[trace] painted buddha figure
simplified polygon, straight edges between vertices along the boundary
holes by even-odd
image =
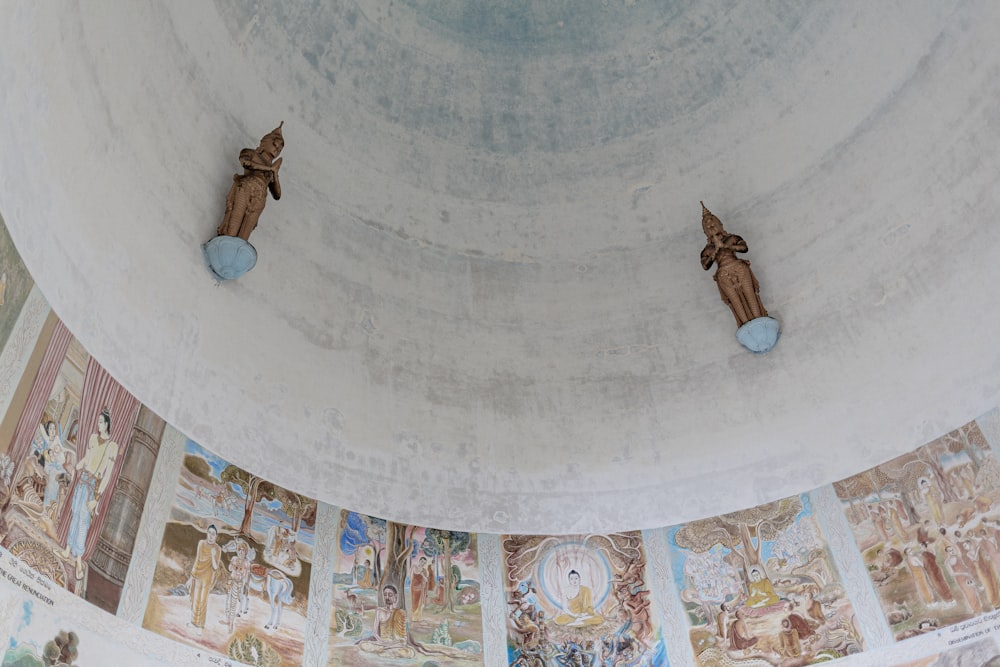
[[[595,612],[593,604],[593,596],[589,587],[581,585],[580,574],[575,570],[571,570],[568,575],[569,587],[564,611],[553,619],[555,623],[561,625],[579,627],[603,624],[604,618]]]
[[[749,590],[749,595],[745,602],[745,606],[753,608],[765,607],[772,604],[779,602],[779,598],[775,592],[769,579],[763,577],[759,568],[754,567],[749,570],[750,581],[748,586]]]

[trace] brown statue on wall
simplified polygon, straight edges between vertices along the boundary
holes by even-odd
[[[702,201],[702,226],[708,241],[701,253],[701,262],[703,269],[707,270],[714,264],[718,265],[714,278],[717,283],[722,300],[730,307],[740,327],[753,319],[769,316],[759,297],[759,284],[750,268],[750,262],[736,257],[737,252],[747,252],[748,246],[742,237],[726,232],[720,220],[706,208]]]
[[[283,159],[278,157],[284,146],[282,132],[283,120],[280,125],[261,139],[259,146],[255,149],[246,148],[240,152],[239,159],[245,173],[233,175],[233,184],[227,197],[224,219],[216,231],[220,235],[238,237],[246,241],[257,225],[259,217],[265,206],[268,190],[276,201],[282,196],[278,172]]]

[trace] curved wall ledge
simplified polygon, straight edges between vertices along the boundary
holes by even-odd
[[[992,150],[999,97],[996,3],[929,0],[904,3],[780,4],[771,13],[728,0],[689,3],[629,2],[519,3],[521,14],[499,15],[481,3],[338,1],[313,11],[218,1],[98,8],[89,4],[12,2],[0,29],[0,205],[26,263],[65,325],[124,387],[187,435],[244,468],[266,467],[271,480],[326,502],[415,524],[497,533],[610,532],[675,524],[791,496],[897,457],[999,403],[1000,356],[988,332],[1000,330],[995,301],[999,154]],[[218,224],[238,153],[284,118],[283,199],[269,205],[253,240],[261,256],[254,272],[216,289],[205,273],[200,248]],[[699,198],[747,240],[766,303],[785,328],[781,344],[763,358],[742,352],[713,282],[697,268]]]
[[[74,633],[81,659],[139,665],[253,664],[359,665],[440,664],[497,666],[582,653],[597,661],[627,654],[636,665],[711,665],[745,659],[787,665],[837,659],[843,665],[981,664],[1000,655],[991,633],[1000,610],[1000,409],[992,411],[910,452],[826,486],[734,512],[648,530],[550,535],[475,533],[415,525],[331,506],[269,480],[266,467],[243,469],[184,436],[127,392],[46,306],[4,229],[0,228],[0,258],[7,276],[0,313],[0,401],[7,407],[0,421],[3,448],[0,458],[0,633],[9,635],[3,662],[40,660],[41,646]],[[102,441],[105,407],[110,417],[109,446]]]

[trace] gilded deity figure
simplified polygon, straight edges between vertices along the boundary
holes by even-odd
[[[759,296],[759,284],[750,268],[750,262],[736,257],[736,253],[747,252],[748,246],[742,237],[727,233],[719,219],[707,209],[702,201],[702,226],[708,242],[701,252],[701,262],[703,269],[708,270],[714,264],[718,265],[714,278],[717,283],[722,300],[730,307],[740,327],[753,319],[768,316]]]
[[[238,237],[246,241],[256,226],[266,203],[268,190],[276,201],[281,198],[281,189],[278,174],[283,158],[278,157],[283,148],[282,121],[280,125],[261,139],[259,146],[255,149],[245,148],[240,152],[239,159],[245,173],[233,175],[233,184],[227,197],[224,218],[217,230],[218,235]]]

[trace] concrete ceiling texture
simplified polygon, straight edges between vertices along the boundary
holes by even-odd
[[[0,32],[0,210],[44,296],[89,350],[141,400],[204,447],[291,488],[348,508],[401,521],[464,530],[565,533],[654,527],[733,510],[815,488],[910,450],[997,405],[1000,392],[999,330],[1000,156],[1000,3],[954,0],[747,2],[732,0],[345,0],[289,3],[238,2],[46,3],[10,0]],[[260,263],[242,279],[216,285],[200,250],[218,226],[239,153],[284,120],[283,199],[269,202],[253,237]],[[700,199],[747,242],[765,305],[782,324],[783,336],[771,354],[752,356],[734,340],[736,324],[700,261]]]

